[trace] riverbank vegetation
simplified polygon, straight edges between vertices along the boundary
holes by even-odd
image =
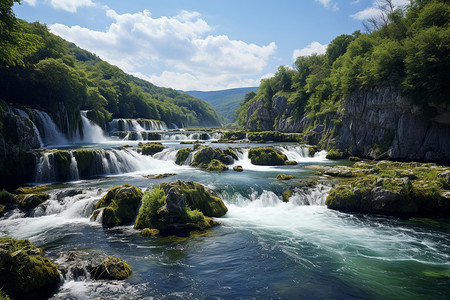
[[[395,88],[399,93],[413,99],[427,117],[434,116],[438,106],[448,105],[450,100],[449,74],[450,64],[450,3],[442,0],[412,1],[405,9],[395,9],[391,6],[386,6],[381,19],[373,19],[367,24],[368,34],[356,31],[352,34],[343,34],[331,41],[324,55],[301,56],[296,59],[293,69],[283,66],[279,67],[274,77],[262,80],[257,94],[248,94],[242,102],[235,115],[241,125],[245,126],[248,117],[247,111],[251,103],[263,98],[266,108],[272,107],[272,98],[277,95],[287,97],[289,105],[295,108],[294,118],[300,119],[306,116],[315,123],[322,123],[328,121],[339,122],[338,114],[346,98],[355,91],[370,90],[387,86]]]

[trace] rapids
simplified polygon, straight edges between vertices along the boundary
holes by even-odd
[[[28,117],[34,121],[46,148],[65,149],[70,153],[70,176],[66,181],[49,191],[50,199],[36,208],[27,217],[19,211],[11,211],[0,219],[0,236],[9,235],[18,238],[27,238],[44,250],[46,256],[56,262],[68,250],[97,251],[110,256],[120,256],[131,266],[133,272],[130,278],[122,282],[106,281],[93,281],[86,277],[67,276],[51,299],[82,299],[100,297],[106,299],[246,299],[251,298],[276,299],[377,299],[381,298],[404,299],[443,299],[450,295],[450,226],[445,221],[420,219],[404,220],[388,217],[346,214],[330,210],[324,205],[327,194],[334,182],[326,178],[314,179],[314,184],[309,184],[315,171],[304,167],[319,164],[332,165],[340,162],[326,160],[324,151],[309,157],[308,147],[294,144],[275,144],[289,159],[297,161],[299,165],[270,167],[252,165],[247,156],[248,150],[259,144],[212,144],[215,148],[236,147],[238,159],[234,164],[243,166],[244,172],[208,172],[185,165],[175,165],[176,150],[193,145],[180,145],[177,138],[188,139],[191,133],[181,131],[171,132],[155,124],[129,120],[109,124],[109,132],[128,129],[159,132],[167,138],[160,141],[168,148],[152,156],[143,156],[136,151],[137,141],[126,141],[106,135],[106,131],[83,117],[83,132],[76,138],[71,140],[58,130],[44,112],[33,111]],[[90,220],[94,204],[113,186],[128,183],[145,190],[159,183],[174,180],[191,180],[203,184],[218,194],[230,209],[223,218],[217,219],[222,225],[190,238],[161,237],[155,238],[143,237],[130,225],[107,229]],[[58,181],[53,151],[42,151],[37,158],[34,183],[49,183]],[[80,149],[91,149],[96,154],[87,179],[83,179],[74,152]],[[173,177],[161,179],[147,179],[142,175],[174,173]],[[279,181],[274,178],[281,173],[294,175],[295,180]],[[288,189],[294,192],[288,203],[282,202],[282,193]],[[211,145],[211,140],[219,137],[210,134],[205,144]],[[125,142],[132,147],[120,148]]]

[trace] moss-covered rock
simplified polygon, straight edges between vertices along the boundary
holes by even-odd
[[[203,230],[217,224],[209,217],[219,217],[224,215],[228,211],[221,199],[213,195],[198,183],[182,181],[173,182],[160,184],[151,190],[145,192],[140,210],[135,223],[135,229],[157,229],[162,234],[166,234],[188,235],[191,230]]]
[[[290,197],[292,197],[293,193],[293,191],[291,190],[287,190],[283,192],[282,196],[283,202],[289,202]]]
[[[1,190],[0,193],[0,217],[2,217],[6,211],[8,211],[15,208],[17,205],[17,201],[13,194],[12,194],[5,190]]]
[[[229,169],[228,166],[227,166],[220,161],[216,159],[213,159],[208,165],[208,166],[206,169],[206,171],[225,171]]]
[[[41,256],[41,251],[33,245],[27,240],[18,240],[6,237],[0,238],[0,285],[2,290],[11,297],[15,299],[20,299],[25,298],[29,299],[46,298],[50,293],[56,289],[60,280],[60,276],[56,265],[46,258]]]
[[[233,169],[234,171],[239,172],[243,172],[243,167],[240,165],[236,165],[238,166],[234,166]]]
[[[331,209],[350,212],[371,213],[402,217],[450,217],[450,197],[446,196],[446,185],[438,175],[447,168],[415,163],[383,162],[375,163],[366,162],[355,164],[353,168],[346,167],[345,171],[351,173],[354,179],[330,191],[325,204]],[[327,173],[333,176],[341,176],[339,168],[334,167],[337,171]]]
[[[124,185],[111,188],[103,198],[95,205],[95,209],[103,208],[102,221],[102,225],[109,227],[123,225],[133,221],[136,215],[136,211],[139,205],[143,195],[142,191],[138,187],[126,184]]]
[[[108,257],[108,259],[103,261],[101,264],[89,270],[92,278],[97,280],[101,279],[116,280],[123,280],[127,278],[131,275],[132,271],[130,266],[124,261],[118,257]]]
[[[332,149],[326,153],[326,159],[335,160],[344,158],[344,153],[334,149]]]
[[[273,141],[278,142],[298,142],[302,140],[303,136],[302,134],[296,133],[282,133],[278,131],[263,131],[261,132],[251,132],[248,134],[248,138],[250,141],[265,142]]]
[[[289,180],[294,178],[294,176],[293,175],[279,174],[278,174],[276,178],[278,180]]]
[[[95,153],[91,150],[80,149],[72,152],[72,154],[75,158],[77,162],[77,166],[80,178],[86,178],[92,175],[90,171],[93,162],[95,157]]]
[[[266,165],[270,166],[279,165],[284,165],[287,160],[287,156],[272,147],[256,147],[249,150],[248,156],[252,164],[257,165]]]
[[[179,165],[181,165],[185,162],[189,155],[193,150],[190,148],[184,148],[179,150],[178,150],[176,155],[176,159],[175,163]]]
[[[297,165],[298,164],[297,161],[286,161],[285,164],[288,165]]]
[[[145,228],[141,231],[141,235],[147,237],[160,235],[158,234],[160,233],[158,229],[155,229]]]
[[[361,159],[359,157],[355,156],[351,156],[347,159],[349,159],[349,161],[356,162],[356,161],[360,161]]]
[[[223,153],[227,155],[232,157],[234,160],[238,160],[238,157],[234,150],[230,148],[227,148],[223,150]]]
[[[48,194],[44,193],[40,193],[38,194],[32,194],[18,195],[17,194],[16,199],[18,199],[18,206],[21,210],[25,211],[29,211],[48,200],[50,197]]]
[[[155,143],[148,143],[143,145],[142,148],[142,154],[145,155],[153,155],[160,152],[164,150],[165,148],[162,144],[158,142],[153,142]]]
[[[195,153],[193,161],[192,160],[191,166],[203,168],[207,168],[211,161],[215,159],[223,163],[224,164],[228,165],[233,163],[233,158],[230,156],[225,154],[222,150],[217,148],[215,149],[212,148],[207,146],[204,146],[199,148],[197,152]]]

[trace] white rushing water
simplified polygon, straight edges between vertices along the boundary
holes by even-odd
[[[48,145],[48,144],[55,145],[68,145],[68,140],[60,130],[50,116],[45,112],[39,110],[33,109],[35,110],[30,110],[31,119],[36,126],[39,132],[42,139],[43,144]]]
[[[88,143],[100,143],[107,142],[109,139],[106,137],[102,128],[86,117],[86,112],[81,112],[81,116],[83,127],[83,137],[81,141],[81,142]]]

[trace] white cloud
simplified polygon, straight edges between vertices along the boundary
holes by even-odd
[[[372,4],[372,6],[367,8],[352,15],[350,16],[353,18],[359,20],[366,20],[370,18],[378,16],[381,12],[380,7],[382,7],[384,3],[384,1],[380,0],[375,0]],[[408,0],[393,0],[393,3],[396,9],[397,8],[402,7],[410,3],[410,1]]]
[[[334,1],[332,0],[314,0],[317,2],[321,3],[325,8],[335,10],[333,11],[337,11],[338,9],[338,7],[336,3],[331,3]]]
[[[249,86],[245,84],[258,85],[253,78],[261,73],[277,47],[273,42],[267,45],[262,46],[231,39],[224,35],[213,36],[207,34],[213,29],[201,17],[199,13],[184,11],[173,17],[165,17],[153,18],[149,10],[132,14],[119,14],[108,7],[106,13],[113,21],[106,31],[96,31],[78,26],[69,27],[62,24],[56,24],[49,26],[52,32],[98,55],[103,59],[121,68],[127,72],[148,80],[156,84],[177,89],[217,89],[230,87]]]
[[[34,6],[32,7],[36,6],[37,0],[24,0],[24,2],[31,6]]]
[[[360,0],[356,0],[354,1],[353,1],[349,4],[352,5],[359,4]]]
[[[302,49],[298,49],[294,50],[293,54],[293,58],[294,62],[299,56],[309,56],[313,54],[323,54],[325,53],[328,46],[328,44],[324,45],[316,41],[310,44],[306,47]]]
[[[88,7],[96,5],[91,1],[93,0],[51,0],[51,4],[53,8],[58,9],[65,10],[69,12],[75,13],[79,7],[83,7],[84,6]],[[31,0],[32,1],[36,2],[36,0]],[[30,0],[26,0],[26,1],[30,1]]]

